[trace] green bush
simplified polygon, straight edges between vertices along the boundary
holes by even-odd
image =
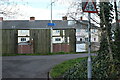
[[[119,62],[115,60],[112,62],[108,59],[110,58],[108,57],[104,59],[101,59],[101,61],[99,57],[96,57],[93,61],[93,74],[92,72],[93,76],[92,75],[93,78],[106,79],[104,78],[111,79],[120,79],[120,62]]]
[[[65,80],[75,80],[79,79],[77,80],[82,79],[87,79],[87,58],[80,61],[80,62],[76,64],[69,70],[63,75],[63,78],[65,78]]]
[[[96,80],[97,79],[101,80],[108,79],[115,80],[113,79],[117,80],[118,79],[119,80],[120,78],[120,63],[118,62],[116,62],[112,63],[107,60],[99,60],[98,57],[94,57],[96,58],[93,58],[92,63],[92,78]],[[75,64],[74,67],[73,67],[69,70],[63,75],[63,78],[65,78],[65,80],[78,80],[82,79],[86,80],[87,78],[87,59],[82,60],[80,63]]]

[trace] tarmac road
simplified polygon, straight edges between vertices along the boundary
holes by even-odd
[[[65,55],[56,55],[40,56],[8,56],[2,57],[2,77],[5,78],[46,78],[49,76],[47,75],[48,73],[51,69],[51,68],[55,66],[55,65],[67,60],[76,58],[83,57],[87,56],[87,54],[67,54]],[[94,55],[93,53],[92,55]]]

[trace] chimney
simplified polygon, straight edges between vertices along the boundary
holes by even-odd
[[[65,16],[61,18],[63,19],[61,20],[67,20],[67,16]]]
[[[0,22],[3,21],[3,17],[0,17]]]
[[[83,19],[82,15],[80,18],[81,22]]]
[[[30,17],[30,20],[33,21],[35,20],[35,17]]]

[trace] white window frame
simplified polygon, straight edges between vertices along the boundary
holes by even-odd
[[[53,43],[63,43],[63,41],[62,37],[53,37]],[[56,41],[57,38],[61,39],[59,40],[61,41]]]

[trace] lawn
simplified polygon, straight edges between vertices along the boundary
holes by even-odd
[[[17,53],[15,54],[11,53],[7,54],[6,53],[2,53],[2,56],[23,56],[21,55],[28,56],[32,56],[45,55],[58,55],[71,54],[78,54],[89,53],[87,52],[58,52],[56,53],[42,53],[44,54],[40,53],[36,53],[32,54],[34,53],[21,54]],[[96,51],[92,51],[94,52],[90,52],[92,53],[96,53]],[[0,54],[0,56],[1,56],[1,55]]]
[[[59,78],[61,76],[72,67],[75,66],[73,65],[81,61],[82,60],[88,58],[86,57],[83,58],[80,58],[69,60],[55,66],[55,68],[54,66],[50,72],[51,77],[54,78]]]
[[[23,56],[21,55],[29,56],[42,55],[57,55],[70,54],[75,54],[86,53],[88,52],[82,52],[78,53],[74,52],[60,52],[56,53],[48,53],[44,54],[46,53],[42,54],[39,53],[38,55],[38,53],[34,54],[28,53],[30,54],[26,53],[28,54],[17,54],[19,53],[15,54],[11,54],[13,53],[9,54],[2,54],[2,56]]]

